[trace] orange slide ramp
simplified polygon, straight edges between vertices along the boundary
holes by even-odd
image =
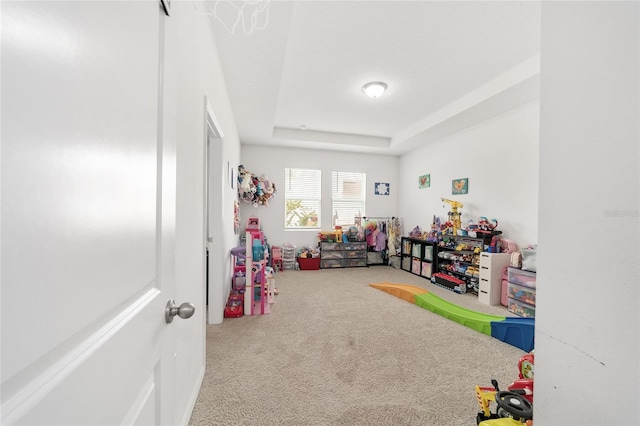
[[[428,293],[426,289],[418,286],[406,284],[401,284],[384,282],[382,283],[369,283],[369,286],[384,291],[397,297],[407,301],[415,304],[415,296],[418,295]]]

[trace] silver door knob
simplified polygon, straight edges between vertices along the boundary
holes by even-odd
[[[166,306],[165,313],[165,319],[167,323],[171,323],[176,315],[183,319],[188,319],[194,314],[195,310],[195,306],[191,303],[186,302],[177,307],[174,300],[169,300]]]

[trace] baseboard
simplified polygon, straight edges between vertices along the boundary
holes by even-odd
[[[182,419],[179,424],[183,426],[187,426],[188,425],[194,409],[198,396],[200,389],[201,389],[205,373],[206,367],[202,366],[197,378],[196,384],[189,399],[185,412]]]

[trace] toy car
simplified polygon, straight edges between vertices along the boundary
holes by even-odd
[[[242,295],[230,295],[224,311],[224,318],[234,318],[243,316],[243,309],[244,299]]]
[[[476,395],[480,410],[476,419],[478,426],[522,426],[525,422],[528,426],[533,425],[533,403],[534,351],[520,357],[518,364],[518,379],[508,386],[508,391],[504,392],[499,391],[497,380],[491,380],[493,387],[484,387],[476,386]],[[495,402],[497,406],[495,413],[491,413],[490,406],[491,402]]]
[[[521,426],[525,423],[532,424],[533,412],[533,407],[531,403],[519,393],[508,391],[499,391],[498,385],[496,380],[492,380],[493,388],[476,386],[476,396],[481,410],[477,415],[476,421],[478,426]],[[491,413],[490,406],[491,402],[495,402],[497,406],[495,413]]]

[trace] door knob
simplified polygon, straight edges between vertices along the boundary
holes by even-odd
[[[191,303],[186,302],[177,307],[174,300],[168,300],[165,311],[165,319],[167,323],[171,323],[176,315],[183,319],[188,319],[194,314],[195,310],[195,306]]]

